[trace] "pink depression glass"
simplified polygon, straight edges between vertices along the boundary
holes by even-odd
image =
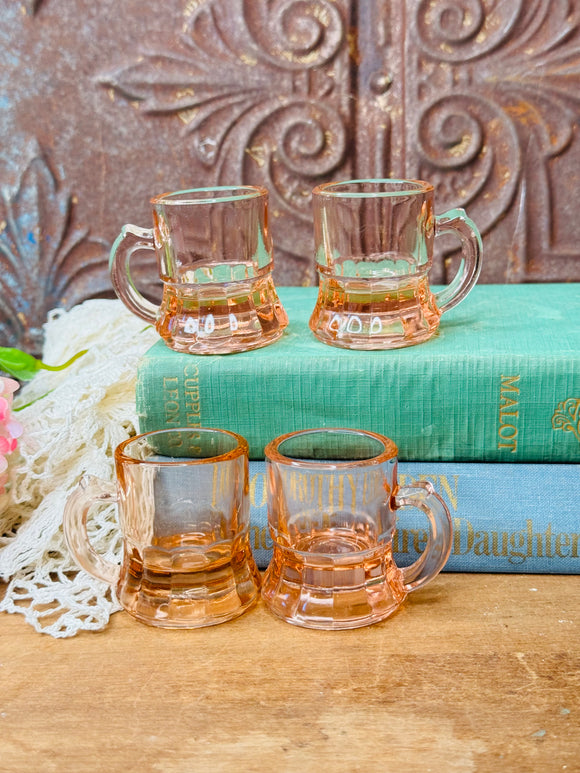
[[[259,596],[260,577],[252,555],[249,539],[248,446],[244,438],[231,432],[212,429],[172,429],[142,434],[124,441],[115,450],[116,484],[86,475],[66,502],[63,522],[65,537],[71,553],[81,568],[112,586],[123,608],[142,623],[170,628],[193,628],[214,625],[237,617],[255,604]],[[88,539],[87,520],[91,508],[117,501],[119,525],[124,548],[120,565],[114,564],[97,553]]]
[[[124,226],[111,251],[110,266],[112,283],[118,296],[133,313],[155,326],[161,337],[169,347],[178,351],[199,354],[225,354],[258,348],[277,341],[289,321],[277,294],[272,277],[273,251],[267,216],[268,192],[263,188],[252,186],[224,186],[168,193],[151,199],[154,229],[147,229],[128,224]],[[159,306],[146,299],[137,289],[130,270],[131,257],[140,250],[155,250],[164,295]]]
[[[315,309],[310,320],[310,328],[321,341],[334,346],[352,349],[391,349],[422,343],[437,332],[441,315],[462,301],[474,286],[480,273],[482,246],[479,230],[462,209],[451,210],[441,215],[434,215],[434,188],[422,180],[379,180],[355,180],[321,185],[313,190],[313,208],[316,264],[319,276],[319,293]],[[446,288],[436,294],[430,291],[428,274],[432,265],[434,237],[442,232],[453,232],[461,241],[462,261],[457,274]]]
[[[313,429],[287,434],[271,442],[266,448],[268,491],[268,526],[273,545],[273,556],[263,579],[262,597],[272,614],[292,624],[317,629],[350,629],[378,622],[392,614],[401,604],[408,593],[426,584],[440,572],[448,558],[452,543],[452,522],[447,506],[427,481],[399,488],[397,481],[397,448],[391,440],[376,433],[347,429]],[[420,509],[429,521],[429,536],[425,550],[416,562],[405,568],[398,568],[393,559],[392,543],[398,509],[407,506]]]

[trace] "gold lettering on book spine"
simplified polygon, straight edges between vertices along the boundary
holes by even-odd
[[[164,414],[165,426],[172,428],[176,428],[180,426],[180,409],[178,383],[177,377],[163,377],[163,394]]]
[[[255,525],[251,525],[249,530],[251,546],[253,550],[260,550],[258,549],[269,550],[273,548],[273,542],[269,533],[268,527],[265,526],[261,527]]]
[[[520,379],[520,375],[514,376],[509,376],[501,375],[500,390],[499,413],[498,440],[498,449],[507,449],[511,454],[517,451],[518,440],[519,398],[520,391],[518,383]]]
[[[454,518],[454,538],[452,554],[458,556],[472,555],[482,557],[507,558],[510,564],[519,565],[532,558],[558,558],[562,559],[579,558],[579,547],[580,533],[555,532],[550,521],[542,531],[535,530],[532,519],[527,519],[525,528],[514,531],[500,530],[476,530],[470,519]]]
[[[302,472],[298,470],[290,469],[280,471],[280,479],[284,487],[284,494],[287,500],[295,505],[299,504],[322,511],[329,511],[349,509],[355,511],[360,507],[383,498],[390,493],[390,485],[381,474],[373,470],[355,476],[350,474],[332,476],[322,474],[316,475]]]
[[[201,416],[201,405],[199,383],[199,368],[193,364],[189,364],[184,367],[183,374],[184,378],[183,385],[183,393],[185,413],[185,426],[190,427],[202,427]]]
[[[261,508],[265,506],[267,502],[267,490],[265,476],[263,473],[258,473],[251,476],[250,480],[249,489],[250,503],[252,508]]]

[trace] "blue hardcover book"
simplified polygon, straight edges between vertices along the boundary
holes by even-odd
[[[570,464],[420,463],[400,462],[399,467],[399,484],[407,485],[418,479],[430,481],[448,506],[454,525],[453,548],[445,569],[450,572],[535,573],[580,574],[580,465]],[[265,461],[250,462],[251,544],[259,568],[264,569],[270,561],[272,545],[267,526],[267,502]],[[419,512],[405,508],[399,511],[394,543],[395,558],[400,567],[412,563],[425,547],[427,536],[425,517]]]

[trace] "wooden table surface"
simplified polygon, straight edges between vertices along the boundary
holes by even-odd
[[[441,574],[432,584],[410,596],[401,610],[385,622],[355,631],[323,632],[297,628],[272,618],[262,604],[237,620],[217,627],[191,631],[168,631],[144,626],[123,613],[115,614],[106,630],[59,641],[37,633],[18,615],[0,615],[0,769],[1,773],[67,771],[169,773],[197,771],[387,771],[465,773],[472,771],[580,771],[580,580],[573,576]]]

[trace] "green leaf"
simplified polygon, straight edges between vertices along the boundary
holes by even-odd
[[[27,353],[15,348],[0,347],[0,370],[1,370],[20,380],[30,380],[37,374],[38,370],[43,369],[53,371],[57,371],[62,370],[68,367],[75,361],[86,353],[86,349],[79,352],[63,364],[55,366],[49,365]]]
[[[31,355],[14,348],[0,347],[0,368],[10,375],[23,380],[29,380],[35,375],[40,367],[40,360],[38,360]]]

